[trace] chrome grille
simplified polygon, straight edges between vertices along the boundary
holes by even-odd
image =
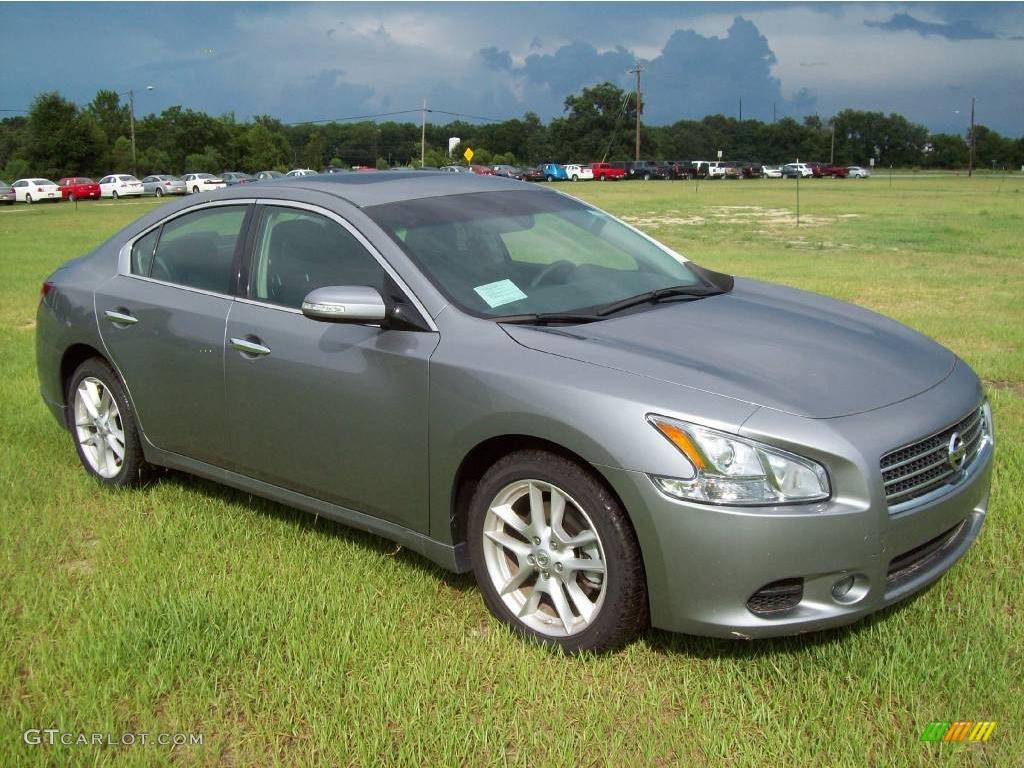
[[[965,454],[961,467],[965,468],[972,462],[982,446],[985,430],[983,411],[979,408],[974,410],[957,423],[924,439],[885,454],[880,462],[885,487],[886,499],[890,507],[916,499],[950,482],[955,482],[960,473],[949,462],[949,444],[953,433],[959,433],[964,444]]]

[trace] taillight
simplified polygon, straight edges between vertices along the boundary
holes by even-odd
[[[49,280],[42,282],[40,293],[40,301],[42,301],[51,293],[55,286],[53,282]]]
[[[171,182],[167,181],[164,182],[165,186],[169,187],[171,186]]]
[[[37,192],[42,192],[44,191],[42,187],[37,187]]]

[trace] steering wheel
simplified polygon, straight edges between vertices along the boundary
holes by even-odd
[[[528,288],[535,288],[543,284],[551,279],[553,275],[557,274],[562,277],[568,276],[566,275],[577,267],[573,262],[565,259],[560,259],[545,266],[530,282]]]

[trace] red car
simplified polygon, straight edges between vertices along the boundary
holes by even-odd
[[[473,173],[479,175],[489,175],[491,176],[496,175],[494,169],[488,166],[478,165],[474,165],[469,167]]]
[[[58,182],[63,200],[74,201],[78,199],[99,199],[101,195],[100,186],[91,179],[86,177],[68,177],[61,178]]]
[[[593,178],[598,181],[615,180],[625,178],[626,172],[624,168],[615,166],[609,163],[599,162],[590,164],[593,174]]]
[[[816,162],[810,162],[806,164],[812,169],[813,178],[846,178],[848,175],[848,171],[845,167],[837,166]]]

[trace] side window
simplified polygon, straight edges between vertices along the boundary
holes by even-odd
[[[248,206],[218,206],[204,209],[175,218],[163,226],[150,274],[154,278],[187,286],[222,293],[232,293],[232,267],[236,248]]]
[[[136,275],[149,276],[152,268],[154,252],[160,231],[158,227],[135,242],[131,251],[131,272]]]
[[[259,235],[254,252],[249,294],[251,298],[298,309],[306,295],[316,288],[333,285],[375,287],[384,294],[387,275],[374,258],[347,229],[336,222],[318,214],[290,208],[267,206],[264,210]]]

